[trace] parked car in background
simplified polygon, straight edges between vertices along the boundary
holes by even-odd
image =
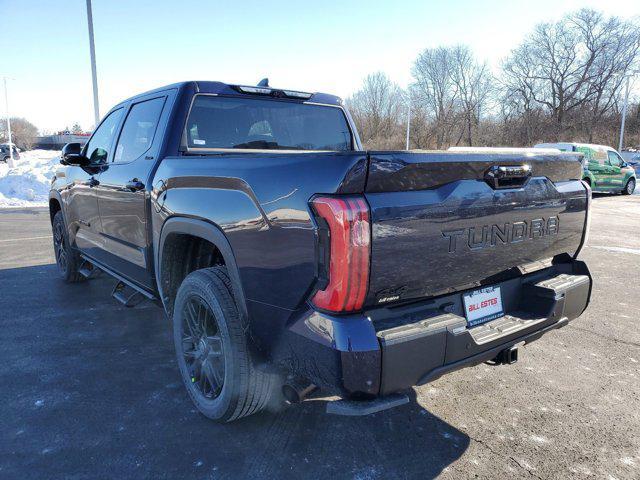
[[[636,179],[640,173],[640,151],[622,151],[621,154],[622,158],[635,170],[636,174]]]
[[[3,162],[7,162],[10,157],[10,152],[9,148],[10,148],[9,144],[1,144],[0,147],[0,161]],[[15,159],[19,159],[20,157],[19,152],[21,151],[14,145],[12,145],[13,153],[13,158]]]
[[[574,152],[583,153],[583,180],[588,183],[594,192],[619,192],[629,195],[634,192],[637,182],[637,170],[622,158],[620,154],[612,147],[601,145],[566,142],[558,143],[544,143],[535,145],[534,148],[554,148],[566,152]]]

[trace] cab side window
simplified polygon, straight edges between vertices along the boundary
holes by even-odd
[[[133,105],[124,123],[120,137],[117,144],[113,161],[126,163],[135,160],[148,151],[152,144],[160,117],[165,101],[165,97],[161,97],[141,102]]]
[[[616,167],[620,167],[621,166],[623,162],[621,158],[617,153],[612,151],[608,151],[608,161],[609,165]]]
[[[110,113],[102,122],[94,133],[86,148],[86,155],[90,160],[92,164],[102,164],[107,161],[111,144],[124,109],[120,108]]]

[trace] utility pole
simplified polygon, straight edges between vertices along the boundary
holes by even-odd
[[[625,100],[624,101],[622,115],[618,152],[622,152],[623,147],[624,133],[628,105],[629,89],[629,84],[630,80],[628,75],[626,79]]]
[[[411,100],[409,96],[407,118],[406,142],[406,150],[409,150],[410,142],[410,134],[411,114]]]
[[[8,164],[9,168],[13,168],[14,166],[13,147],[11,130],[9,109],[7,89],[7,77],[3,77],[4,87],[4,91],[6,111],[6,121],[7,125],[8,141],[10,156]]]
[[[95,123],[94,127],[98,125],[100,117],[99,112],[98,90],[96,66],[93,24],[92,13],[91,0],[86,0],[88,28],[89,36],[89,42],[91,63],[93,90],[94,114]]]

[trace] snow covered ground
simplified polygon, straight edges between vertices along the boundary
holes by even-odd
[[[48,205],[48,196],[51,180],[59,164],[60,151],[48,150],[31,150],[33,151],[22,152],[20,160],[14,160],[15,167],[10,169],[6,163],[0,163],[0,208],[15,207],[25,207],[44,206]]]

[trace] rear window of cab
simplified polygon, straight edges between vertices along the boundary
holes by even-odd
[[[188,150],[209,150],[226,149],[344,151],[353,150],[352,135],[343,110],[339,107],[300,103],[292,101],[226,97],[201,94],[195,96],[187,121],[185,132],[185,142]]]

